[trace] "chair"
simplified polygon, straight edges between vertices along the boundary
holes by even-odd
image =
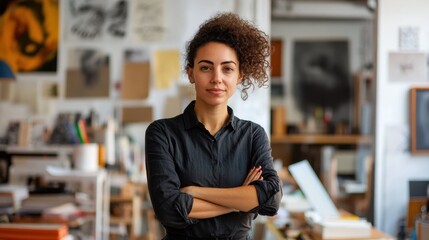
[[[357,183],[351,181],[347,181],[341,182],[338,178],[338,159],[334,157],[331,159],[328,174],[325,181],[325,186],[332,199],[337,206],[337,207],[353,213],[360,216],[367,216],[368,211],[370,208],[372,195],[373,181],[373,158],[370,154],[365,158],[366,184],[363,188]],[[356,191],[356,189],[364,190],[362,191]]]

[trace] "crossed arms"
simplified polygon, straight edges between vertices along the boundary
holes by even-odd
[[[189,217],[199,219],[209,218],[214,217],[232,212],[242,211],[247,212],[259,205],[258,202],[255,186],[249,184],[254,181],[262,179],[262,170],[260,166],[258,167],[253,167],[249,172],[242,186],[231,188],[215,188],[191,186],[181,188],[180,191],[189,194],[193,196],[193,205],[191,210],[189,213]]]

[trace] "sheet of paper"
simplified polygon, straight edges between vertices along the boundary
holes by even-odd
[[[155,53],[155,67],[154,65],[155,70],[154,77],[155,83],[155,87],[159,89],[169,88],[174,80],[177,80],[180,76],[180,54],[179,50],[160,50]]]
[[[149,94],[149,84],[150,70],[150,66],[149,62],[125,62],[123,66],[123,79],[121,91],[122,93],[122,99],[146,99]]]
[[[152,122],[153,120],[153,110],[151,106],[144,106],[142,107],[123,107],[122,110],[122,122],[125,123],[129,123],[148,122]]]

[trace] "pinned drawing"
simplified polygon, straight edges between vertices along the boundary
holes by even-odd
[[[422,52],[390,52],[388,62],[389,60],[389,77],[390,81],[399,81],[410,82],[427,81],[428,79],[427,75],[428,73],[428,66],[427,57],[426,53]]]
[[[134,0],[133,3],[133,16],[134,16],[132,21],[133,25],[132,30],[133,40],[140,42],[154,42],[163,40],[165,30],[164,21],[164,9],[165,9],[163,0]]]
[[[109,1],[101,0],[69,0],[66,5],[66,39],[73,40],[93,40],[109,38],[112,39],[124,39],[126,35],[126,28],[128,16],[128,0],[107,0]]]
[[[74,49],[69,51],[68,68],[66,74],[66,98],[82,98],[109,97],[110,74],[109,73],[109,56],[102,52],[94,49]]]

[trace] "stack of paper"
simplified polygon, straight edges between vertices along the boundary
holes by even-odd
[[[314,233],[319,236],[323,239],[341,239],[348,238],[346,239],[361,238],[366,238],[370,236],[371,232],[371,224],[367,221],[363,219],[351,220],[338,218],[340,219],[325,219],[321,221],[317,222],[313,225]]]

